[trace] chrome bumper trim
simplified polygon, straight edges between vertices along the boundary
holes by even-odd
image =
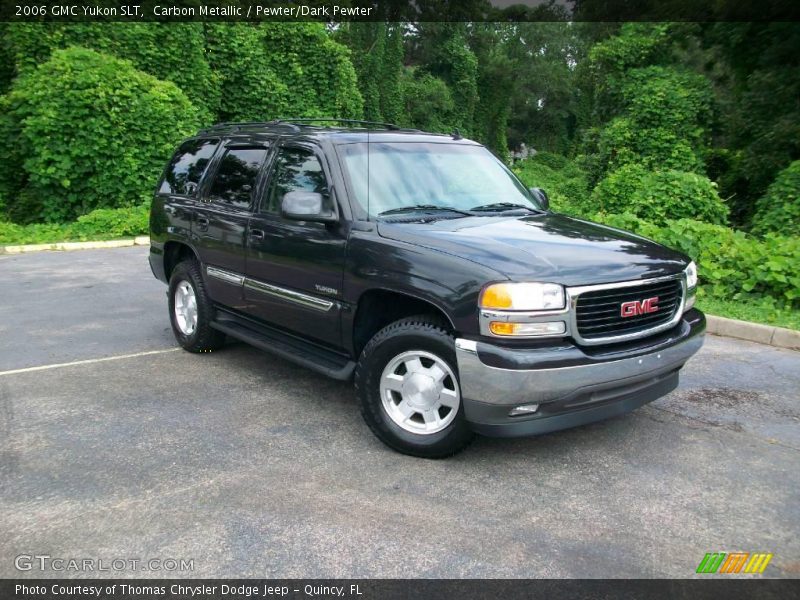
[[[614,386],[643,380],[678,368],[700,349],[703,343],[703,335],[695,335],[672,346],[651,353],[623,359],[567,367],[524,370],[503,369],[486,365],[479,359],[476,341],[458,338],[455,344],[462,397],[469,400],[512,407],[523,403],[540,403],[556,401],[587,387],[607,384]]]

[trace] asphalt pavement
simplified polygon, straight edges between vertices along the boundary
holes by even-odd
[[[144,247],[0,256],[0,577],[106,576],[145,577],[690,577],[707,551],[773,552],[765,577],[800,577],[800,353],[709,335],[705,347],[684,369],[679,390],[624,417],[536,438],[509,440],[480,438],[461,455],[434,462],[402,456],[384,447],[362,423],[350,384],[332,381],[246,345],[233,343],[215,354],[193,355],[177,350],[169,327],[164,286],[150,275]],[[16,557],[39,556],[128,562],[122,570],[70,572],[26,566]]]

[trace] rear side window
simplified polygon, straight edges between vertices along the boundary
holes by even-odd
[[[206,139],[202,140],[191,140],[184,143],[179,149],[167,167],[166,173],[159,189],[160,193],[192,196],[196,196],[200,181],[212,156],[219,142],[219,139]]]
[[[260,168],[266,158],[267,148],[235,148],[227,151],[221,161],[210,191],[210,201],[229,204],[241,208],[249,207],[254,187]]]

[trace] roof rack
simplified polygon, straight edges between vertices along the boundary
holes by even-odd
[[[415,129],[405,129],[395,124],[389,123],[365,120],[332,118],[323,117],[319,118],[284,118],[265,121],[223,122],[201,129],[197,135],[227,132],[231,133],[254,128],[264,127],[275,128],[282,127],[294,132],[300,132],[302,127],[313,127],[315,123],[337,123],[353,125],[362,125],[373,126],[392,131],[419,131]]]
[[[269,122],[269,124],[294,124],[298,123],[303,124],[318,122],[331,122],[366,125],[376,125],[389,130],[401,130],[402,128],[396,124],[390,123],[364,120],[337,118],[330,118],[325,117],[321,118],[287,118],[277,119]]]
[[[205,128],[198,133],[201,135],[216,132],[227,131],[229,130],[233,132],[242,130],[246,128],[282,125],[294,131],[300,131],[300,127],[291,123],[283,123],[276,121],[248,121],[244,122],[221,122]]]

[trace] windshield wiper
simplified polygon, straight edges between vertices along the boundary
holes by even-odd
[[[540,212],[539,210],[533,207],[521,204],[506,202],[498,202],[489,204],[476,206],[470,209],[471,211],[480,212],[487,212],[504,211],[520,209],[524,209],[533,212]]]
[[[444,211],[451,212],[468,216],[471,216],[471,213],[467,211],[455,208],[429,204],[418,204],[416,205],[401,207],[384,211],[378,214],[378,216],[382,216],[394,214],[398,214],[410,212],[423,211]]]

